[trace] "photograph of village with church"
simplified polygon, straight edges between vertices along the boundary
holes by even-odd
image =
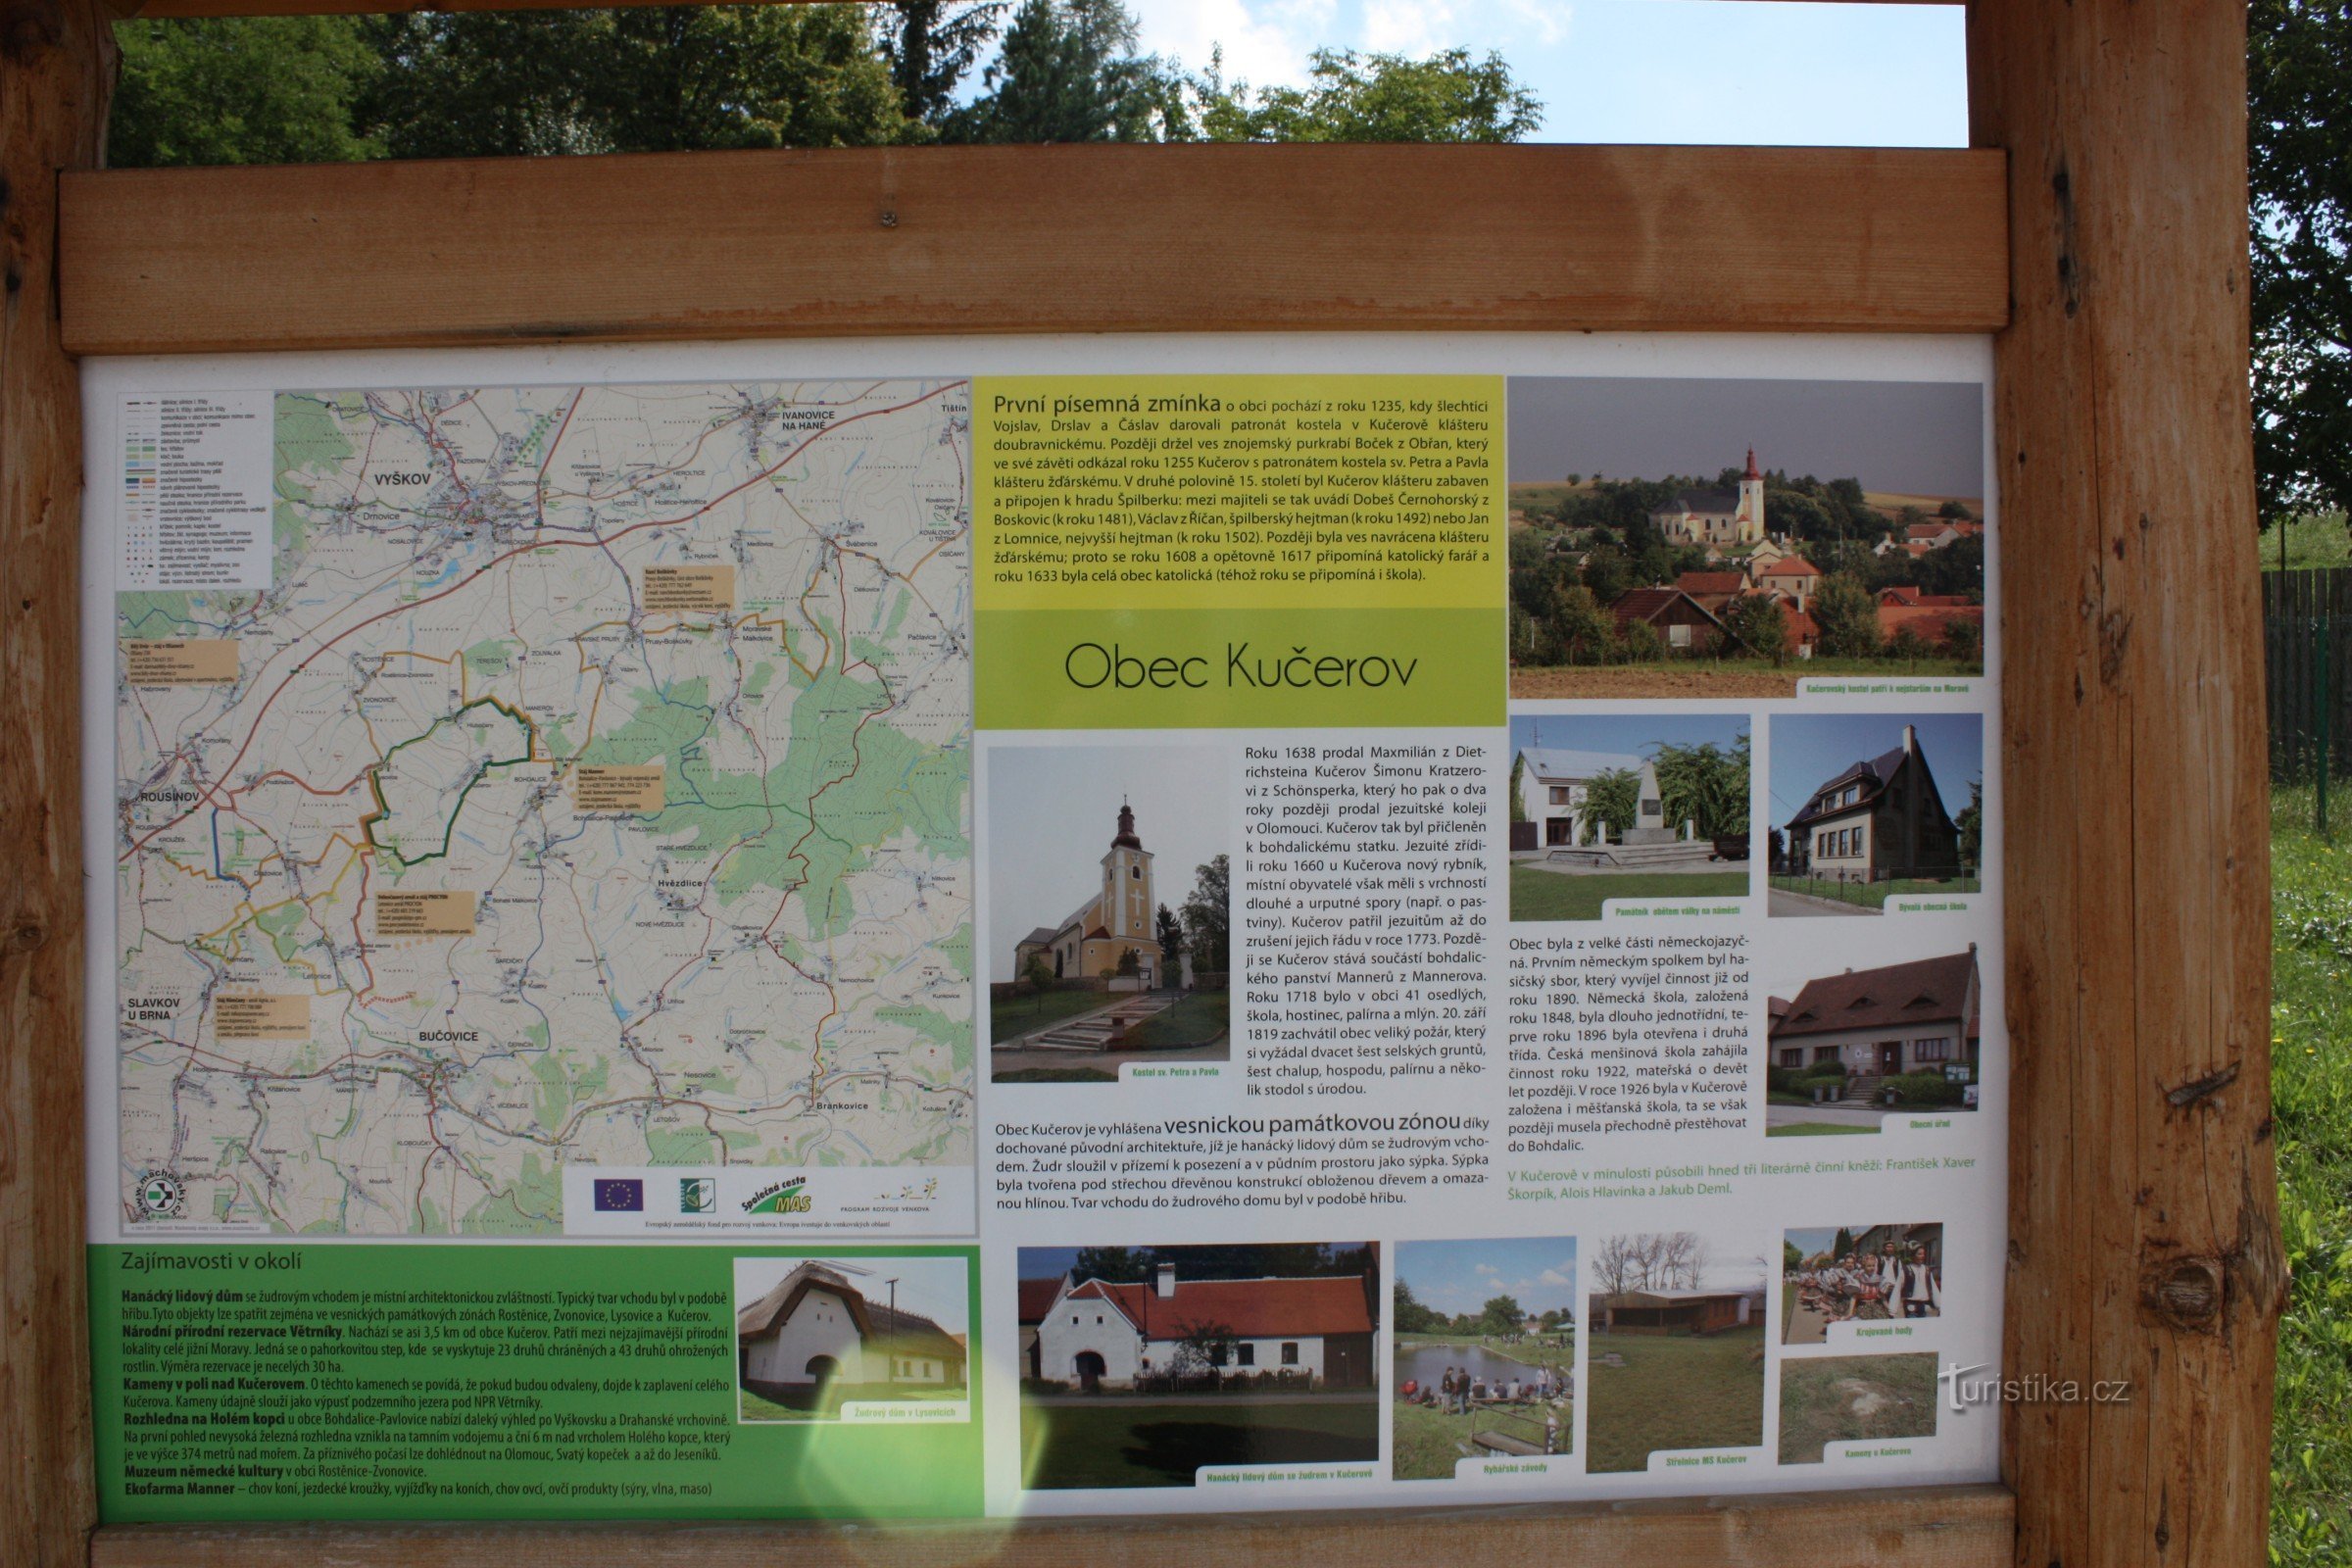
[[[1230,1053],[1230,758],[1218,747],[1156,745],[997,746],[984,757],[988,827],[983,849],[989,892],[991,1082],[997,1083],[1117,1083],[1122,1065],[1225,1061]]]
[[[1872,673],[1977,675],[1984,672],[1985,578],[1982,389],[1975,384],[1535,377],[1510,383],[1509,484],[1510,695],[1515,698],[1792,697],[1799,677]]]

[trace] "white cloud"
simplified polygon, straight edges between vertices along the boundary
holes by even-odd
[[[1572,1276],[1563,1273],[1558,1269],[1545,1269],[1540,1277],[1542,1283],[1552,1287],[1573,1289],[1574,1283]]]
[[[1493,1265],[1481,1262],[1475,1265],[1474,1272],[1481,1275],[1498,1279],[1501,1271]]]
[[[1365,0],[1362,17],[1362,47],[1370,51],[1421,56],[1458,40],[1462,31],[1455,19],[1462,8],[1457,0]]]
[[[1330,44],[1337,0],[1130,0],[1130,9],[1138,18],[1143,46],[1148,52],[1177,56],[1190,71],[1204,70],[1214,49],[1222,48],[1226,78],[1246,80],[1252,85],[1302,83],[1306,78],[1309,50],[1319,44]]]

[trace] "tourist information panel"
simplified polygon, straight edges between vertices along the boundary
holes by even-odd
[[[1984,1480],[1996,1475],[2005,1118],[1995,502],[1982,341],[1411,337],[940,341],[93,363],[85,372],[92,1335],[100,1482],[107,1520],[983,1516],[1494,1502]]]

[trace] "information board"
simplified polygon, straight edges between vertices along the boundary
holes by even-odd
[[[88,363],[89,832],[92,1345],[107,1520],[1017,1515],[1525,1500],[1989,1480],[1996,1474],[2007,1045],[2001,1014],[1996,539],[1982,340],[1414,336],[985,339]]]

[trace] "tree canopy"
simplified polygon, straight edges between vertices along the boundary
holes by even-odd
[[[1253,93],[1244,84],[1225,85],[1219,61],[1193,83],[1201,135],[1212,141],[1290,142],[1495,143],[1521,140],[1541,125],[1542,106],[1533,93],[1518,83],[1499,53],[1474,60],[1467,50],[1446,50],[1419,61],[1399,54],[1315,50],[1306,86],[1274,86]]]
[[[2252,0],[2249,10],[2249,173],[2251,192],[2251,321],[2258,505],[2262,525],[2308,513],[2352,511],[2352,0]]]

